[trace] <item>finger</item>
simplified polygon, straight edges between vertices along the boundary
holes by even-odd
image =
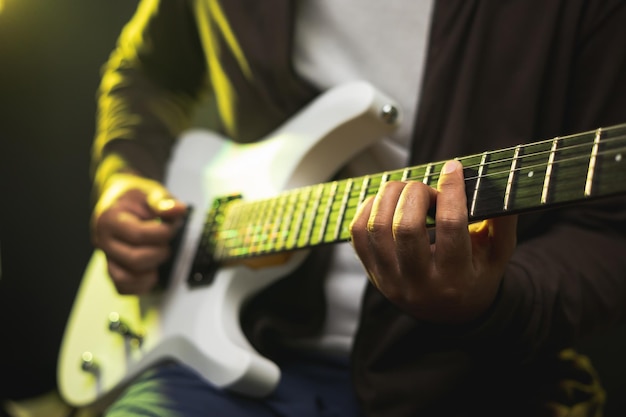
[[[176,227],[171,224],[163,223],[157,219],[147,220],[139,218],[134,214],[129,212],[116,210],[107,213],[101,216],[97,222],[97,229],[102,230],[105,237],[107,233],[112,238],[126,242],[132,245],[158,245],[167,243],[171,240],[176,232]]]
[[[470,240],[468,230],[468,221],[467,202],[462,164],[454,159],[444,164],[437,186],[438,192],[436,214],[436,237],[435,264],[440,268],[445,267],[449,268],[454,267],[463,268],[468,265],[471,259]]]
[[[368,232],[367,231],[367,225],[372,208],[374,199],[374,197],[369,197],[358,207],[354,217],[352,220],[349,228],[351,237],[351,242],[354,249],[366,270],[369,271],[373,266],[373,262],[371,262]]]
[[[115,240],[111,240],[104,251],[108,258],[130,271],[138,273],[149,271],[155,269],[169,258],[171,251],[169,246],[165,244],[158,246],[133,246],[121,241]]]
[[[396,244],[394,240],[393,225],[393,221],[400,196],[406,184],[401,182],[394,181],[383,184],[380,188],[374,199],[372,207],[367,224],[368,243],[371,249],[371,257],[376,267],[376,272],[380,271],[384,271],[385,275],[398,272],[398,266],[396,252]]]
[[[490,235],[492,240],[491,244],[492,250],[492,259],[506,262],[512,255],[517,243],[517,224],[518,218],[517,214],[512,216],[505,216],[492,219],[491,222]]]
[[[123,295],[130,294],[140,295],[149,292],[156,284],[158,279],[158,275],[156,270],[140,273],[135,273],[124,268],[124,267],[109,259],[107,262],[108,272],[118,292]]]
[[[511,255],[516,245],[517,219],[517,215],[508,216],[485,220],[477,223],[473,223],[468,226],[474,254],[482,260],[486,260],[490,262],[496,261],[500,259],[508,259]]]
[[[429,209],[434,203],[436,199],[436,192],[433,188],[417,182],[409,182],[402,190],[393,219],[393,235],[397,250],[398,264],[403,276],[415,276],[427,266],[431,259],[430,240],[428,230],[426,226],[426,217]]]
[[[185,204],[174,198],[163,188],[155,188],[147,195],[147,202],[155,216],[160,218],[168,222],[173,222],[181,218],[186,212],[187,208]]]

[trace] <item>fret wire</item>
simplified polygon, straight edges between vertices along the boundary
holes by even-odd
[[[279,230],[279,237],[278,242],[277,249],[281,249],[287,246],[287,240],[290,236],[289,231],[293,223],[294,215],[296,209],[300,191],[297,190],[289,192],[286,201],[286,210],[283,218],[279,222],[281,226]]]
[[[287,242],[287,247],[290,249],[296,247],[298,241],[302,230],[302,223],[303,223],[306,210],[306,203],[309,199],[308,197],[310,196],[312,187],[307,187],[298,192],[294,212],[296,222],[293,228],[288,230],[290,231],[295,230],[295,233],[289,233],[294,238]]]
[[[268,242],[271,246],[275,251],[281,242],[281,234],[280,232],[283,221],[283,217],[285,210],[288,198],[291,193],[281,193],[276,199],[277,199],[275,212],[272,216],[270,235]]]
[[[244,205],[242,204],[240,208],[237,220],[241,221],[238,226],[236,234],[236,246],[232,247],[229,251],[230,254],[237,255],[242,255],[245,242],[245,233],[250,217],[250,209],[253,203],[248,203]],[[235,253],[232,252],[235,251]]]
[[[344,190],[344,194],[339,209],[334,235],[334,239],[336,240],[339,238],[343,223],[346,211],[346,207],[348,204],[349,199],[353,186],[354,182],[352,178],[348,178],[346,182],[346,189]]]
[[[244,221],[240,229],[240,234],[239,245],[237,246],[235,254],[239,256],[248,254],[247,249],[249,242],[249,231],[253,222],[256,202],[251,202],[245,206],[245,210],[242,211],[242,214]]]
[[[511,192],[516,170],[517,170],[518,159],[521,147],[519,144],[515,149],[508,178],[507,180],[507,184],[505,192],[505,198],[504,207],[503,207],[505,211],[509,209],[509,205]]]
[[[225,218],[218,232],[218,236],[216,244],[216,248],[215,252],[218,258],[222,258],[228,256],[228,247],[231,241],[237,237],[237,230],[234,230],[235,220],[239,211],[239,205],[235,205],[232,203],[229,208],[225,210]]]
[[[322,240],[322,242],[332,242],[336,241],[336,230],[338,226],[338,214],[342,209],[342,207],[345,203],[344,199],[348,180],[346,179],[337,181],[336,191],[327,215],[328,221]]]
[[[588,152],[583,156],[575,156],[562,160],[555,161],[556,151],[576,150],[589,145],[583,144],[566,145],[565,139],[577,139],[586,134],[573,135],[575,136],[552,139],[552,146],[550,151],[540,151],[521,156],[519,154],[520,145],[510,149],[515,150],[508,173],[509,178],[506,183],[505,202],[505,209],[510,209],[512,185],[515,181],[515,176],[520,173],[519,163],[523,158],[540,155],[549,152],[550,156],[547,164],[540,164],[525,166],[524,170],[531,170],[535,167],[546,167],[546,171],[541,199],[542,205],[547,203],[553,168],[555,164],[570,161],[582,160],[589,158]],[[231,208],[224,224],[235,226],[223,228],[228,231],[227,242],[217,242],[226,249],[236,247],[237,243],[242,241],[242,231],[249,231],[249,221],[254,218],[254,210],[250,209],[252,203],[243,202],[235,205]],[[344,198],[335,230],[335,236],[339,237],[342,231],[341,224],[345,221],[346,211],[354,201],[355,193],[359,190],[356,182],[350,179],[350,186],[346,186]],[[585,188],[587,197],[590,193],[593,182],[593,175],[597,162],[601,155],[619,152],[620,148],[609,151],[600,151],[598,142],[593,147],[589,164],[593,165],[593,169],[589,168]],[[372,181],[370,176],[363,177],[362,186],[358,196],[357,206],[362,203],[369,194],[369,188]],[[285,220],[278,218],[281,227],[277,228],[288,232],[279,234],[288,235],[289,229],[300,231],[301,227],[290,225],[286,220],[291,217],[285,213]],[[438,173],[433,173],[433,163],[428,163],[422,181],[426,183],[430,182],[430,177]],[[605,143],[621,143],[626,136],[606,137]],[[491,177],[508,171],[506,169],[500,172],[479,172],[478,178]],[[411,167],[397,172],[402,172],[402,180],[416,180],[419,178],[410,178]],[[612,132],[612,128],[601,132],[597,131],[595,141],[599,142],[602,133],[608,134]],[[493,162],[481,161],[477,166],[489,167]],[[381,179],[383,184],[389,177],[388,172]],[[550,141],[530,143],[526,146],[536,145]],[[285,211],[292,211],[294,204],[285,204],[290,207]],[[508,158],[504,158],[496,161],[501,163]],[[285,240],[280,235],[278,241]],[[304,220],[300,218],[300,224]],[[245,225],[247,218],[248,226]],[[423,167],[412,167],[419,169]]]
[[[556,162],[556,164],[558,164],[566,162],[578,161],[582,162],[584,160],[588,160],[588,156],[586,153],[585,155],[562,159]],[[611,149],[613,150],[605,151],[599,151],[597,155],[597,156],[601,156],[610,154],[616,151],[615,149]],[[546,163],[542,164],[537,164],[525,167],[525,169],[541,167],[546,167],[549,165]],[[620,149],[626,151],[626,147],[624,147]],[[561,150],[563,149],[562,147]]]
[[[562,146],[559,151],[566,151],[579,149],[584,151],[585,159],[588,155],[587,149],[588,143],[584,143],[578,143],[574,145]],[[575,139],[582,139],[585,134],[578,134],[567,137],[559,137],[560,143],[565,145],[566,141],[571,141]],[[538,156],[551,153],[550,149],[545,151],[535,152],[524,155],[523,158]],[[607,144],[614,141],[620,141],[626,139],[626,135],[622,135],[617,137],[606,139],[603,142]],[[554,138],[550,140],[526,144],[525,147],[535,146],[539,146],[543,144],[554,142]],[[463,158],[457,158],[462,162],[476,157],[478,155],[471,155]],[[515,147],[509,147],[494,152],[499,152],[514,151]],[[479,167],[479,164],[467,165],[464,164],[464,168],[475,168]],[[512,159],[505,158],[495,162],[504,162]],[[609,133],[605,128],[603,133]],[[468,179],[476,179],[472,177]],[[488,167],[491,164],[487,164]],[[417,181],[417,178],[413,179]],[[435,172],[434,174],[439,174]]]
[[[594,139],[588,170],[585,184],[585,188],[584,195],[588,197],[591,196],[592,189],[593,179],[598,152],[599,145],[602,133],[602,129],[600,127],[596,132]]]
[[[356,207],[363,203],[365,199],[367,196],[367,191],[371,180],[371,176],[365,176],[362,183]]]
[[[252,254],[259,252],[259,244],[262,239],[262,232],[264,223],[263,219],[265,214],[268,201],[264,199],[257,202],[257,208],[255,211],[255,219],[252,230],[253,230],[249,245],[249,252]]]
[[[426,167],[425,175],[422,180],[428,177],[433,177],[441,173],[439,171],[435,172],[433,168],[436,164],[434,163],[430,163],[426,165],[409,167],[409,170]],[[518,159],[528,159],[545,154],[549,154],[551,150],[525,154]],[[513,163],[514,160],[512,156],[511,158],[503,158],[485,163],[485,167],[489,167],[497,163],[501,163],[509,161]],[[581,149],[587,146],[587,144],[578,144],[559,148],[560,151],[565,151],[575,149]],[[502,171],[496,171],[485,174],[483,174],[483,178],[500,175],[504,172],[509,173],[509,169]],[[545,141],[521,145],[524,147],[535,146],[554,141],[554,138],[549,141]],[[487,152],[490,154],[498,152],[515,151],[516,147],[512,147],[492,152]],[[480,164],[464,165],[464,169],[480,168]],[[478,155],[472,155],[461,158],[456,158],[462,162],[476,157]],[[617,141],[626,139],[626,136],[619,136],[621,137],[611,138],[610,140]],[[418,180],[418,177],[407,177],[406,180],[413,181]],[[472,180],[477,179],[477,175],[470,177],[466,177],[465,180]],[[547,164],[538,164],[531,167],[542,167],[547,166]],[[559,140],[562,144],[567,137],[559,137]],[[556,162],[558,163],[565,161],[572,160],[572,158],[566,160],[558,161]],[[588,155],[585,151],[584,159],[588,157]],[[609,140],[604,140],[604,143],[608,143]],[[577,136],[572,138],[579,138],[578,134]]]
[[[430,180],[430,177],[432,173],[433,167],[433,163],[429,163],[426,167],[424,175],[422,182],[426,185],[431,185],[429,184]]]
[[[521,159],[530,159],[534,157],[543,155],[552,151],[545,151],[543,152],[536,152],[520,156],[519,155],[517,165]],[[511,171],[508,169],[501,171],[496,171],[487,173],[483,173],[482,178],[492,177],[500,175],[506,172],[507,174]],[[496,161],[492,161],[485,163],[485,167],[489,167],[495,163],[501,163],[507,161],[514,162],[514,158],[503,158]],[[564,162],[571,161],[578,159],[584,159],[588,158],[588,153],[584,155],[560,160],[555,162],[556,164]],[[360,196],[359,201],[362,202],[367,196],[367,189],[369,186],[364,185],[360,192]],[[528,169],[547,167],[547,163],[529,165],[524,168]],[[558,151],[579,148],[583,145],[577,145],[576,146],[562,147]],[[478,167],[481,165],[478,164],[464,166],[464,168]],[[413,181],[419,179],[416,177],[408,177],[407,180]],[[369,178],[363,177],[363,183],[367,185]],[[472,180],[477,178],[477,176],[472,177],[466,177],[465,180]],[[439,174],[439,172],[433,172],[429,175],[433,177]],[[560,137],[558,141],[562,142],[564,138]],[[470,159],[471,157],[461,158],[460,160],[466,159]],[[526,145],[527,146],[536,145],[536,143]],[[602,152],[598,152],[598,156],[602,155]],[[515,148],[510,148],[510,150],[515,151]],[[353,191],[359,189],[353,187]],[[431,166],[436,164],[427,164]],[[414,169],[420,167],[411,167]],[[518,167],[515,171],[519,171]],[[354,200],[352,198],[350,202]]]
[[[306,208],[305,211],[306,211],[305,216],[308,214],[310,218],[308,219],[306,232],[304,236],[304,241],[301,242],[298,238],[298,246],[303,247],[311,243],[313,229],[316,217],[315,215],[321,202],[322,195],[324,190],[323,183],[314,187],[315,188],[314,195],[311,208]]]
[[[559,140],[563,143],[583,138],[583,137],[592,133],[593,132],[582,132],[574,135],[559,137]],[[539,146],[545,144],[549,144],[553,142],[554,138],[526,144],[525,146]],[[626,130],[626,124],[603,129],[605,133],[609,134],[610,132],[622,129]],[[570,150],[576,148],[586,147],[588,143],[579,143],[575,145],[563,147],[559,150]],[[514,151],[515,146],[510,147],[497,150],[496,152]],[[614,140],[619,141],[625,139],[626,135],[620,135],[609,140]],[[471,155],[458,159],[462,161],[476,156],[478,155]],[[535,155],[539,155],[551,152],[549,151],[536,152]],[[479,165],[470,165],[466,166],[464,165],[465,168],[475,168]],[[531,157],[531,154],[527,155]]]
[[[254,232],[251,242],[250,249],[250,253],[258,253],[262,252],[263,244],[266,238],[265,234],[266,228],[268,224],[267,218],[269,207],[274,199],[266,199],[259,201],[257,208],[257,215],[255,223]]]
[[[475,185],[471,204],[470,213],[471,216],[474,216],[476,205],[477,198],[481,180],[486,160],[487,160],[487,152],[482,154],[481,161],[479,167],[478,174]]]
[[[439,172],[433,172],[432,167],[435,163],[430,163],[426,165],[426,171],[422,181],[426,184],[430,181],[426,178],[439,174]],[[574,145],[562,146],[559,151],[565,151],[586,148],[587,143],[578,143]],[[567,140],[581,139],[590,132],[585,132],[579,134],[557,138],[564,144]],[[535,156],[540,156],[544,154],[548,154],[552,151],[549,150],[543,151],[526,154],[521,158],[529,158]],[[549,143],[553,143],[555,139],[551,139],[527,144],[526,147],[533,146],[538,146]],[[626,139],[626,135],[621,135],[616,137],[606,139],[602,142],[607,143],[615,141],[621,141]],[[466,157],[456,158],[462,162],[471,159],[478,155],[471,155]],[[515,151],[516,145],[515,147],[504,148],[494,152]],[[464,168],[476,168],[480,166],[480,164],[464,165]],[[512,161],[512,158],[504,158],[493,162],[501,162]],[[605,134],[613,130],[617,130],[617,126],[609,130],[604,129]],[[416,181],[418,177],[413,177],[411,178],[407,178],[407,180]],[[487,175],[495,175],[500,174],[500,172],[496,172]],[[493,163],[491,162],[486,164],[487,168]],[[465,179],[476,179],[476,177],[469,177]],[[418,166],[410,168],[419,168],[424,166]],[[626,126],[618,126],[621,127],[626,129]],[[585,151],[585,158],[587,157],[587,153]],[[547,164],[543,164],[545,167]]]
[[[271,198],[267,207],[265,219],[265,223],[263,227],[263,231],[264,235],[261,250],[261,252],[266,253],[271,251],[274,247],[275,236],[274,234],[276,220],[275,222],[276,217],[280,211],[279,202],[280,204],[280,198]]]
[[[329,191],[328,200],[323,213],[322,218],[322,223],[319,231],[318,240],[320,242],[322,242],[328,226],[328,221],[332,208],[332,207],[337,190],[339,184],[335,181],[331,183]]]
[[[247,227],[249,216],[248,217],[249,209],[251,202],[246,204],[242,204],[238,206],[235,215],[237,216],[233,218],[233,226],[235,231],[234,235],[236,236],[230,241],[236,244],[228,244],[228,256],[234,256],[238,254],[232,253],[243,246],[245,234],[245,230]]]
[[[265,211],[262,228],[261,230],[262,234],[259,251],[262,253],[266,253],[272,249],[272,238],[271,234],[273,227],[273,217],[275,216],[278,199],[274,198],[270,198],[267,203],[265,207]]]
[[[262,210],[259,207],[261,203],[260,201],[253,201],[250,206],[253,210],[248,222],[248,226],[246,229],[244,236],[244,247],[246,250],[246,254],[250,253],[256,235],[258,219]]]
[[[549,188],[555,156],[558,145],[559,138],[558,137],[553,140],[551,150],[549,156],[544,182],[543,189],[541,197],[541,204],[547,204]]]
[[[234,212],[232,216],[232,226],[229,226],[228,230],[233,230],[232,237],[227,245],[228,252],[227,250],[228,257],[232,255],[231,250],[241,247],[243,245],[243,241],[245,221],[241,220],[246,218],[248,210],[250,203],[246,204],[238,203],[233,209]]]

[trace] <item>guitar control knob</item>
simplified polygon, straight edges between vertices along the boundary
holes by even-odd
[[[94,359],[92,352],[85,351],[81,356],[81,369],[86,372],[96,375],[98,375],[100,368],[98,364]]]
[[[119,334],[137,346],[141,346],[143,340],[143,336],[138,333],[131,330],[129,326],[121,320],[119,313],[115,312],[111,312],[109,315],[109,330],[115,333]]]

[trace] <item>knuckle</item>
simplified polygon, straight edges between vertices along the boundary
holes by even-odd
[[[419,233],[419,228],[415,225],[411,225],[400,221],[398,222],[394,222],[392,226],[393,233],[395,239],[401,241],[405,241],[414,239]]]
[[[134,269],[144,269],[147,263],[147,258],[146,254],[141,251],[128,251],[127,254],[126,263]]]
[[[137,228],[127,228],[126,231],[126,237],[129,243],[136,244],[141,244],[141,243],[146,241],[147,237],[147,235],[145,231]]]
[[[448,230],[453,231],[465,229],[467,228],[467,221],[466,217],[455,216],[451,213],[444,213],[439,213],[441,214],[437,218],[437,228],[441,230]]]
[[[367,230],[368,234],[373,236],[374,237],[383,234],[387,227],[385,223],[376,217],[372,218],[374,219],[370,219],[367,224]]]
[[[352,237],[361,237],[365,235],[366,234],[366,230],[363,226],[362,228],[362,223],[357,221],[356,217],[350,224],[349,227],[349,231]]]
[[[148,248],[131,252],[127,260],[128,264],[132,266],[132,269],[139,271],[152,269],[157,267],[162,262],[166,259],[169,254],[168,248],[162,247],[157,248]]]

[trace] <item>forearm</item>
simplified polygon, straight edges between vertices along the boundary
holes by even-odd
[[[143,1],[132,19],[125,27],[111,56],[103,69],[102,79],[98,92],[98,109],[96,138],[93,145],[92,169],[97,193],[104,182],[115,172],[135,172],[152,179],[161,180],[171,147],[179,133],[190,125],[193,106],[201,97],[205,84],[205,66],[194,20],[185,2],[173,2]]]
[[[105,74],[98,102],[98,121],[96,137],[93,148],[93,165],[96,190],[115,172],[134,172],[155,180],[162,180],[165,166],[172,146],[179,133],[190,125],[192,108],[194,100],[183,95],[161,90],[136,69],[115,69]],[[117,80],[108,87],[107,82],[111,79]]]

